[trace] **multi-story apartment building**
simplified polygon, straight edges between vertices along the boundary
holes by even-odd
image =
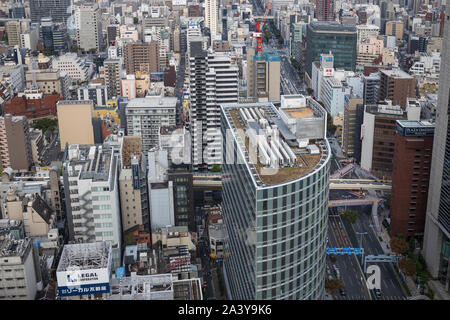
[[[30,134],[27,118],[23,116],[12,116],[8,114],[0,118],[0,158],[2,169],[11,168],[14,170],[22,170],[27,171],[31,168],[33,161]]]
[[[204,17],[205,21],[205,27],[209,28],[210,32],[211,42],[217,39],[218,34],[217,30],[218,26],[218,4],[216,0],[206,0],[205,3]]]
[[[392,237],[401,234],[406,238],[423,236],[426,214],[426,201],[428,197],[428,189],[430,174],[433,140],[435,125],[429,122],[415,121],[401,121],[396,121],[395,148],[393,160],[392,187],[390,213],[390,232]]]
[[[177,97],[148,97],[146,98],[140,98],[130,99],[125,109],[126,120],[127,124],[127,134],[131,136],[140,136],[142,139],[142,149],[144,153],[148,152],[151,148],[159,145],[159,131],[161,126],[174,126],[176,123],[176,113]]]
[[[108,97],[107,86],[105,85],[91,85],[87,86],[81,87],[77,89],[77,94],[78,100],[92,100],[94,104],[94,106],[106,106],[106,102]]]
[[[269,101],[278,101],[280,98],[280,56],[278,52],[270,48],[265,48],[262,53],[256,54],[254,48],[248,48],[247,55],[247,96],[250,97],[265,99]]]
[[[66,208],[69,230],[69,240],[87,243],[105,241],[112,244],[113,265],[118,268],[121,264],[121,253],[122,237],[120,211],[118,177],[118,168],[119,164],[118,157],[119,149],[106,144],[96,146],[90,145],[76,145],[69,146],[67,157],[63,162],[63,173]]]
[[[114,97],[119,97],[122,93],[121,85],[122,63],[122,59],[108,59],[104,61],[104,68],[105,84],[108,88],[108,98],[110,99]]]
[[[388,99],[392,101],[393,105],[399,105],[405,108],[407,104],[407,98],[415,98],[415,85],[416,81],[412,76],[405,72],[399,69],[395,70],[380,70],[380,86],[379,99],[382,100]]]
[[[316,8],[316,18],[320,21],[334,21],[335,13],[335,1],[333,0],[315,0]]]
[[[364,103],[365,105],[370,104],[377,104],[379,101],[380,79],[380,75],[377,71],[376,73],[372,73],[369,75],[364,75],[362,76],[364,87],[364,91],[363,95]]]
[[[326,239],[327,229],[329,162],[331,153],[326,136],[326,111],[310,97],[296,96],[286,96],[286,106],[277,109],[270,103],[234,104],[221,106],[222,118],[222,134],[226,138],[223,145],[223,219],[226,229],[224,266],[223,270],[228,296],[232,299],[323,299],[325,292]],[[267,134],[270,130],[271,136],[269,141]]]
[[[124,63],[127,74],[135,74],[138,70],[148,74],[154,72],[160,72],[160,67],[159,46],[156,41],[152,41],[149,43],[132,43],[126,44],[123,50],[124,58]]]
[[[195,170],[210,168],[215,164],[221,164],[220,118],[220,112],[219,105],[226,103],[236,103],[238,100],[238,67],[231,63],[231,58],[224,54],[203,51],[201,42],[195,42],[191,49],[190,58],[190,71],[189,76],[191,95],[191,109],[192,137],[192,157]]]
[[[7,237],[0,241],[0,246],[2,249],[0,253],[0,300],[35,300],[37,292],[37,285],[40,279],[37,276],[39,268],[35,263],[32,240],[28,238],[19,240],[13,239],[9,234]]]

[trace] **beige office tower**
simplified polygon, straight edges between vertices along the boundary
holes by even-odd
[[[79,101],[77,100],[64,100],[57,103],[58,124],[59,128],[61,150],[64,150],[66,143],[70,144],[94,144],[94,133],[92,121],[94,104],[92,100]]]
[[[211,42],[217,39],[217,27],[218,13],[218,9],[217,0],[205,0],[205,9],[204,11],[205,27],[210,28]]]
[[[249,48],[247,52],[247,98],[256,98],[260,101],[280,101],[280,56],[273,48],[265,48],[261,53],[257,54],[255,48]]]
[[[0,162],[2,169],[11,168],[14,170],[29,170],[33,163],[31,142],[28,123],[26,117],[22,116],[12,116],[7,113],[4,117],[0,117]]]
[[[147,187],[145,170],[145,166],[141,166],[142,144],[141,136],[125,136],[123,140],[121,152],[122,156],[122,166],[119,177],[119,184],[121,208],[122,220],[122,228],[124,232],[134,228],[143,224],[145,229],[149,229],[149,213]]]
[[[8,40],[8,44],[13,47],[17,45],[18,46],[20,46],[21,42],[20,36],[21,32],[21,25],[19,21],[8,21],[6,24],[6,31]]]
[[[390,35],[395,36],[397,40],[401,40],[403,38],[403,34],[404,26],[403,22],[399,21],[390,21],[386,23],[385,32],[386,35]]]

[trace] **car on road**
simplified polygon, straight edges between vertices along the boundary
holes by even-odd
[[[381,298],[382,297],[381,290],[379,289],[375,289],[375,293],[378,298]]]
[[[341,296],[346,296],[346,292],[345,292],[344,288],[341,288],[339,291]]]

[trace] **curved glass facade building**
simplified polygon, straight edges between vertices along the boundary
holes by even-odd
[[[323,299],[325,292],[326,245],[330,148],[325,134],[326,126],[326,111],[312,99],[301,96],[282,96],[282,106],[279,110],[269,103],[222,105],[223,149],[223,218],[227,233],[225,244],[224,274],[228,296],[232,299],[288,299],[292,300]],[[254,109],[242,112],[238,109]]]

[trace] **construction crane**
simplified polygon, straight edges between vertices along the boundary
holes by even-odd
[[[257,44],[256,50],[258,55],[262,50],[262,31],[266,18],[267,17],[270,10],[272,4],[272,0],[269,0],[266,6],[264,15],[262,19],[261,23],[257,20],[255,18],[255,29],[252,36],[250,37],[256,38]]]

